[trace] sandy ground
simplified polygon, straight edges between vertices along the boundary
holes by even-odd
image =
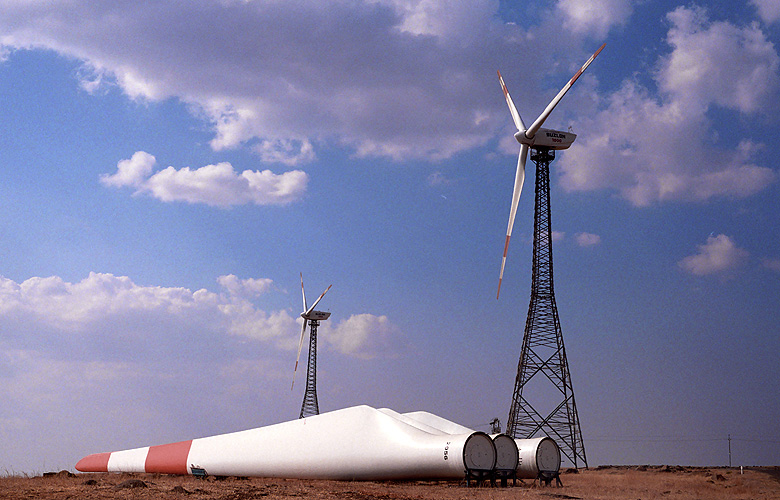
[[[396,500],[419,499],[441,500],[566,499],[665,499],[780,499],[780,467],[746,469],[741,475],[739,469],[654,466],[635,467],[599,467],[572,473],[565,471],[561,476],[564,486],[543,486],[528,480],[506,488],[485,485],[467,488],[464,482],[359,482],[247,478],[196,478],[189,476],[168,476],[145,474],[72,474],[66,471],[34,477],[10,476],[0,477],[0,500],[33,499],[82,500],[115,499],[266,500],[298,498],[364,500]]]

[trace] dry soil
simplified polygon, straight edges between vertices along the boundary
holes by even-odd
[[[613,467],[609,466],[580,470],[578,474],[566,470],[560,475],[564,486],[545,486],[529,480],[504,488],[486,485],[466,487],[465,482],[359,482],[249,478],[197,478],[189,476],[168,476],[145,474],[72,474],[66,471],[33,477],[19,476],[0,477],[0,500],[30,499],[77,500],[126,499],[131,500],[159,499],[194,500],[255,500],[296,499],[397,500],[420,499],[430,500],[577,499],[643,499],[704,499],[708,500],[729,499],[780,499],[780,467],[748,468],[741,474],[739,469],[666,466]]]

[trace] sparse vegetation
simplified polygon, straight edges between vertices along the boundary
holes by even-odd
[[[0,498],[7,500],[35,499],[50,500],[80,499],[85,500],[120,499],[147,500],[269,500],[282,499],[409,500],[413,499],[436,500],[584,499],[593,500],[641,499],[686,500],[692,499],[721,500],[761,500],[780,499],[780,467],[747,469],[741,475],[738,469],[655,466],[634,467],[600,467],[582,471],[578,474],[562,474],[564,487],[543,487],[528,481],[510,488],[495,488],[487,486],[467,488],[456,482],[350,482],[249,478],[214,478],[199,479],[189,476],[168,476],[145,474],[71,474],[66,471],[34,477],[12,476],[0,477]]]

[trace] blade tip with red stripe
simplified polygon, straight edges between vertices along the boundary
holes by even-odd
[[[108,463],[111,455],[110,451],[105,453],[100,453],[89,455],[81,459],[74,467],[80,472],[108,472]]]

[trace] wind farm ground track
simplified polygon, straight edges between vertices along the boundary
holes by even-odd
[[[5,474],[0,479],[0,500],[36,499],[52,500],[147,499],[234,500],[315,499],[378,500],[403,500],[418,499],[431,500],[578,499],[613,500],[622,499],[780,499],[780,467],[745,468],[743,475],[738,468],[720,468],[665,466],[600,466],[574,473],[564,470],[562,476],[564,487],[540,486],[527,480],[514,487],[500,488],[485,486],[466,488],[463,482],[362,482],[278,479],[264,478],[198,478],[190,476],[168,476],[152,474],[103,473],[89,474],[72,474],[66,471],[35,476]]]

